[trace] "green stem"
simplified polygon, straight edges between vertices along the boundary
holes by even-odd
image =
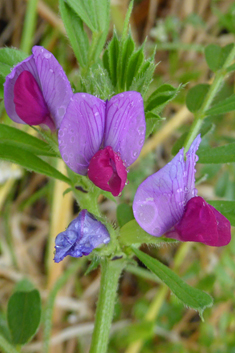
[[[103,259],[101,263],[101,277],[100,290],[96,313],[95,324],[94,331],[93,332],[90,353],[106,353],[108,344],[109,337],[109,333],[111,325],[113,315],[117,289],[119,277],[124,266],[124,262],[122,259],[120,260],[111,261],[107,259]]]
[[[13,347],[1,334],[0,337],[0,347],[2,348],[3,352],[8,353],[18,353],[19,351]]]
[[[224,64],[221,69],[216,72],[213,82],[211,85],[202,105],[195,115],[195,118],[193,123],[191,127],[186,140],[184,144],[185,150],[184,148],[184,153],[186,153],[189,149],[193,141],[198,134],[202,125],[203,121],[203,120],[206,116],[206,112],[210,106],[212,102],[219,90],[227,73],[226,69],[232,62],[234,58],[235,54],[235,46],[234,46],[224,63]]]
[[[81,265],[83,261],[81,258],[80,260],[76,260],[64,273],[56,282],[49,294],[44,314],[43,322],[44,322],[43,343],[43,353],[47,353],[49,349],[50,335],[51,334],[52,318],[54,303],[58,292],[65,284],[70,277],[78,270]]]
[[[33,40],[33,37],[36,24],[37,6],[37,1],[39,0],[29,0],[25,17],[25,21],[23,29],[21,45],[20,47],[22,51],[29,54],[30,53]]]

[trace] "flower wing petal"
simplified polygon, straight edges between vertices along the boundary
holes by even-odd
[[[39,46],[34,46],[32,50],[34,58],[38,73],[40,84],[43,94],[46,103],[55,123],[57,129],[59,127],[64,115],[66,111],[67,106],[73,94],[70,84],[64,71],[62,67],[53,55],[53,54],[48,51],[44,48]]]
[[[181,149],[177,155],[165,166],[156,173],[147,178],[138,188],[133,203],[133,211],[136,220],[143,229],[150,234],[156,236],[161,236],[179,221],[182,216],[184,211],[185,201],[184,197],[185,195],[185,166],[183,149]]]
[[[137,159],[144,144],[146,127],[144,111],[143,100],[139,92],[129,91],[127,92],[121,93],[113,97],[107,102],[104,146],[111,146],[115,152],[119,153],[126,167],[132,164]]]
[[[91,159],[99,149],[102,143],[103,139],[105,120],[105,113],[106,103],[100,99],[89,94],[83,93],[75,93],[73,96],[69,104],[65,115],[60,127],[58,137],[60,153],[66,164],[75,172],[82,175],[86,175],[89,164]]]
[[[16,81],[20,75],[23,71],[27,71],[31,73],[34,77],[38,84],[40,83],[33,55],[31,55],[23,61],[18,64],[13,68],[11,72],[6,78],[6,80],[4,86],[4,102],[6,110],[7,113],[10,118],[17,123],[25,124],[25,122],[20,118],[16,112],[14,101],[14,89]]]

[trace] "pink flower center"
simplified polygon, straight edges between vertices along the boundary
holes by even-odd
[[[55,130],[55,125],[51,117],[46,103],[41,90],[37,82],[34,77],[30,72],[25,70],[20,74],[15,83],[14,88],[14,98],[15,108],[16,112],[21,119],[27,124],[32,125],[37,125],[44,124],[48,126],[52,131]]]
[[[88,170],[88,176],[91,181],[97,186],[103,190],[111,192],[114,196],[118,196],[123,189],[127,178],[127,172],[122,160],[119,155],[115,151],[114,153],[113,149],[109,146],[103,149],[98,151],[92,158]]]

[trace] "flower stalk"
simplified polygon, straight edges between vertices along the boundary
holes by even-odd
[[[122,259],[111,261],[106,258],[101,261],[101,277],[100,290],[96,313],[94,330],[93,332],[91,345],[89,353],[106,353],[108,344],[110,327],[112,321],[117,290],[118,286],[118,282],[119,278],[124,266],[124,261]]]

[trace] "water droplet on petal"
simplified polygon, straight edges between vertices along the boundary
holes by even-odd
[[[157,235],[159,234],[160,228],[159,227],[155,227],[153,231],[154,234]]]
[[[44,56],[44,58],[48,59],[53,55],[50,53],[45,53]]]

